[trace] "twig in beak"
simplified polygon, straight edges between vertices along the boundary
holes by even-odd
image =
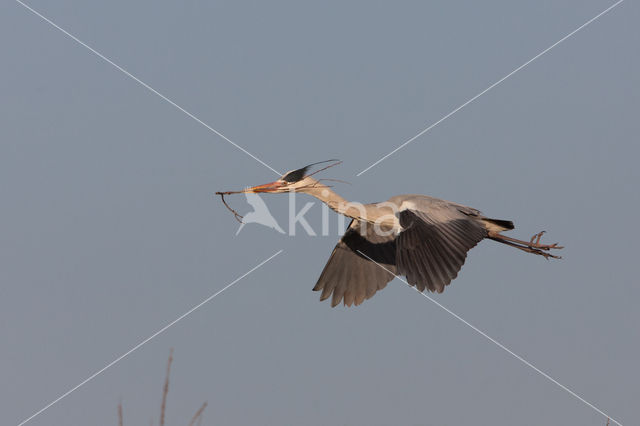
[[[226,207],[227,209],[233,213],[235,218],[239,223],[243,223],[242,220],[243,216],[238,213],[228,205],[224,198],[224,195],[238,193],[240,192],[231,191],[227,191],[229,192],[217,192],[214,194],[219,195],[220,195],[223,203]]]

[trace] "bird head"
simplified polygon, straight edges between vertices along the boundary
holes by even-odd
[[[275,193],[298,192],[302,192],[306,189],[317,187],[320,182],[310,176],[341,163],[339,160],[328,160],[322,162],[314,163],[298,169],[292,170],[287,172],[276,181],[247,188],[240,192],[247,193]],[[323,163],[330,163],[330,164],[315,171],[311,172],[312,167]]]

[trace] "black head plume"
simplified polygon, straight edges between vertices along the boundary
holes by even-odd
[[[310,166],[310,165],[299,169],[291,171],[285,174],[281,179],[285,181],[291,183],[297,182],[303,179],[306,173]]]
[[[311,164],[299,169],[287,172],[281,179],[289,183],[293,183],[297,182],[301,180],[307,176],[310,176],[318,172],[326,169],[335,165],[340,164],[340,160],[332,159]],[[311,174],[307,174],[307,173],[311,167],[320,164],[328,163],[329,162],[333,162],[335,163],[315,171]]]

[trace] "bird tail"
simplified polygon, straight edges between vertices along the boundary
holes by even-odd
[[[514,229],[514,225],[512,221],[496,219],[487,218],[483,218],[483,220],[488,226],[489,230],[491,230],[499,232],[507,230],[511,230]]]

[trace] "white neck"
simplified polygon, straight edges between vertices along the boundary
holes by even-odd
[[[308,177],[304,180],[305,184],[298,189],[297,192],[303,192],[313,196],[326,204],[330,208],[338,213],[351,218],[369,222],[373,222],[379,217],[386,212],[380,211],[382,210],[370,204],[366,205],[356,202],[350,202],[325,185],[312,178]]]

